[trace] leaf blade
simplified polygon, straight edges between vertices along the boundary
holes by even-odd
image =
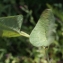
[[[54,24],[55,20],[52,12],[51,9],[46,9],[48,10],[45,10],[42,14],[35,27],[32,31],[30,35],[30,43],[37,47],[43,46],[47,46],[51,44],[51,43],[54,39],[52,35],[53,34],[53,30],[55,26]],[[52,30],[51,31],[51,29],[52,29]],[[51,42],[51,40],[52,40],[52,41]]]
[[[18,15],[16,16],[3,17],[0,18],[0,36],[5,37],[15,37],[20,36],[20,33],[19,35],[21,27],[23,19],[23,16],[22,15]]]

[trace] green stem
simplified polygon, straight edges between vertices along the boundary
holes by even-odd
[[[46,54],[47,62],[49,63],[49,58],[48,51],[49,47],[45,50]]]
[[[28,39],[30,35],[22,31],[21,31],[20,35],[23,36],[28,37]]]
[[[45,60],[47,63],[49,63],[49,59],[48,50],[50,48],[42,47],[43,48],[39,47],[39,55],[38,59],[39,63],[41,63],[42,58],[41,60],[42,57],[43,59],[43,63],[44,63]],[[47,60],[46,61],[46,59],[47,59]]]

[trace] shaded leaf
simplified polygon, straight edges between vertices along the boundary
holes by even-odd
[[[20,36],[20,33],[19,35],[21,27],[23,19],[23,16],[22,15],[18,15],[16,16],[3,17],[0,18],[0,36],[5,37],[15,37]]]

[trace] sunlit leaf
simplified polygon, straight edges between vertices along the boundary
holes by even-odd
[[[40,17],[40,18],[37,23],[35,27],[32,31],[30,35],[30,43],[33,44],[33,45],[38,47],[43,46],[47,46],[51,44],[54,40],[54,36],[55,26],[55,21],[54,16],[51,9],[48,9],[44,11]]]

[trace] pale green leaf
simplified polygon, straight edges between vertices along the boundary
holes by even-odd
[[[42,14],[40,17],[40,18],[37,23],[35,27],[32,31],[30,35],[30,43],[37,47],[43,46],[47,46],[51,44],[54,40],[54,36],[55,26],[55,21],[54,16],[51,9],[46,9]]]

